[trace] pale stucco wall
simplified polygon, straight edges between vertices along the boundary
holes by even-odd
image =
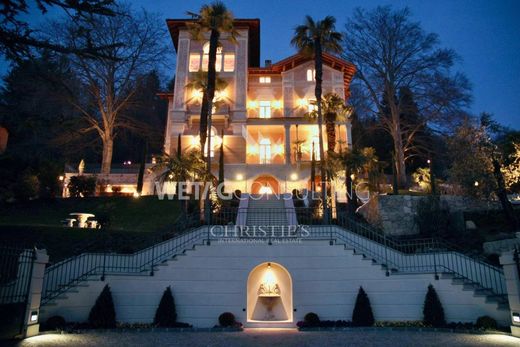
[[[215,325],[220,314],[227,311],[234,313],[239,321],[247,323],[247,280],[252,270],[258,265],[270,262],[279,264],[288,270],[292,280],[292,305],[295,310],[292,327],[309,312],[315,312],[324,320],[351,320],[356,296],[361,285],[369,296],[376,320],[396,321],[421,320],[424,298],[429,284],[433,284],[443,305],[448,322],[475,322],[476,318],[483,315],[488,315],[507,325],[510,311],[498,308],[496,303],[487,302],[485,296],[476,296],[472,290],[465,290],[463,285],[453,283],[451,278],[434,279],[433,274],[392,274],[387,277],[383,267],[341,245],[330,246],[328,241],[306,241],[301,244],[233,244],[213,242],[210,246],[200,245],[180,256],[159,266],[153,277],[146,271],[140,276],[107,276],[104,282],[97,277],[54,301],[52,306],[45,306],[41,312],[42,320],[54,315],[61,315],[68,321],[85,321],[92,306],[105,284],[110,284],[116,310],[116,319],[121,322],[139,323],[151,323],[165,287],[172,286],[179,321],[190,323],[197,327],[211,327]]]

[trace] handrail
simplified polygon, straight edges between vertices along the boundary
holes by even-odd
[[[386,266],[388,276],[393,270],[408,272],[435,273],[436,279],[440,273],[449,273],[492,294],[503,295],[505,290],[502,270],[479,259],[456,250],[443,240],[428,238],[397,240],[386,235],[378,229],[360,223],[349,218],[345,214],[333,212],[332,224],[323,225],[315,209],[301,208],[290,208],[296,215],[299,225],[313,225],[311,239],[328,239],[332,245],[339,241],[345,243]],[[101,253],[83,253],[50,266],[45,272],[42,302],[44,304],[92,276],[98,276],[102,279],[108,274],[130,274],[153,275],[156,265],[199,243],[209,242],[220,237],[210,233],[211,226],[201,224],[198,219],[200,214],[196,213],[178,221],[177,228],[180,232],[162,235],[162,242],[155,243],[151,246],[131,254]],[[225,208],[212,216],[212,225],[230,226],[234,225],[240,212],[240,208]],[[260,218],[258,224],[267,226],[282,219],[276,218],[277,214],[286,219],[287,208],[267,209],[255,208],[255,212],[263,212],[268,214],[265,219]],[[273,233],[266,237],[270,244],[273,238],[288,237],[273,227]],[[250,238],[247,233],[239,238]],[[247,226],[236,226],[241,229]]]
[[[202,239],[202,233],[194,233],[195,229],[199,224],[192,225],[190,216],[177,226],[182,232],[174,234],[170,233],[161,236],[166,240],[156,243],[151,246],[131,254],[101,253],[83,253],[73,257],[66,259],[47,268],[45,272],[42,296],[42,304],[48,303],[49,301],[93,275],[99,275],[103,280],[106,273],[140,273],[148,271],[152,274],[155,265],[164,260],[175,255],[184,250],[186,246]]]

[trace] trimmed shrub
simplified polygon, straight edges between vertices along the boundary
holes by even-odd
[[[71,197],[86,197],[95,195],[97,178],[94,176],[72,176],[67,186]]]
[[[436,292],[433,285],[429,284],[424,303],[423,310],[423,320],[426,325],[436,327],[440,327],[446,324],[445,320],[444,311],[442,305]]]
[[[482,328],[488,330],[497,330],[497,324],[496,320],[488,316],[482,316],[478,318],[476,322],[476,325],[478,328]]]
[[[158,307],[156,311],[154,320],[154,324],[159,327],[172,327],[176,326],[177,315],[176,310],[175,303],[170,286],[168,286],[164,292]]]
[[[355,306],[353,311],[352,320],[352,326],[373,326],[375,321],[374,318],[369,299],[366,293],[361,286],[357,295]]]
[[[116,317],[115,310],[111,293],[109,285],[107,284],[102,291],[96,301],[89,314],[88,321],[92,328],[116,328]]]
[[[43,326],[44,331],[45,330],[60,330],[65,328],[66,324],[66,323],[65,319],[61,316],[56,315],[58,316],[53,316],[48,318]]]
[[[297,322],[297,327],[300,328],[310,328],[317,327],[330,328],[347,327],[351,327],[352,325],[350,321],[339,320],[335,321],[327,320],[319,320],[318,324],[315,323],[312,325],[304,321],[301,321]]]
[[[318,315],[316,313],[310,312],[311,313],[307,313],[304,318],[304,322],[305,326],[310,327],[316,327],[320,325],[320,319]]]
[[[219,321],[219,325],[222,327],[232,327],[236,325],[236,322],[235,317],[232,313],[228,312],[225,312],[221,314],[218,319]]]

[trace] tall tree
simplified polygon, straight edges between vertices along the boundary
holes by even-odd
[[[413,140],[415,135],[412,128],[406,130],[401,118],[402,112],[397,95],[401,88],[407,88],[412,92],[419,111],[425,122],[443,129],[450,129],[452,124],[460,119],[464,109],[470,102],[469,84],[465,76],[459,73],[450,73],[457,55],[454,51],[447,49],[440,49],[438,35],[424,32],[418,22],[412,21],[409,9],[394,10],[390,7],[378,7],[370,11],[357,9],[347,23],[345,28],[343,57],[357,66],[357,85],[369,99],[373,114],[381,113],[381,124],[392,137],[395,156],[395,168],[398,178],[398,184],[401,188],[406,186],[405,150],[409,141]],[[387,113],[381,102],[382,95],[388,107]]]
[[[118,8],[123,15],[97,18],[93,20],[84,21],[80,19],[74,22],[56,23],[52,26],[54,34],[69,46],[81,46],[85,44],[84,36],[76,35],[79,29],[85,27],[89,30],[91,39],[97,42],[102,42],[112,47],[106,51],[107,57],[86,58],[82,55],[74,55],[70,58],[72,69],[83,85],[86,93],[76,93],[71,91],[68,96],[69,102],[77,109],[89,126],[80,130],[84,133],[96,132],[101,140],[103,146],[101,174],[109,174],[112,160],[114,140],[118,134],[118,130],[124,128],[134,128],[138,126],[130,115],[130,111],[134,105],[134,98],[147,73],[157,68],[159,64],[163,63],[167,52],[167,47],[161,43],[166,31],[157,17],[145,11],[135,12],[129,6]],[[115,44],[119,42],[124,42],[123,46]]]
[[[144,142],[148,142],[148,154],[158,154],[162,153],[164,146],[164,131],[166,122],[167,108],[167,101],[160,98],[157,94],[163,90],[161,81],[161,77],[158,71],[152,71],[140,77],[139,87],[135,93],[130,107],[125,115],[135,127],[120,129],[114,143],[114,152],[113,161],[120,161],[130,160],[136,163],[140,158],[141,149]]]
[[[323,163],[325,159],[322,129],[323,129],[322,95],[323,61],[322,52],[339,53],[341,50],[341,43],[342,35],[335,30],[335,18],[327,15],[324,19],[316,21],[310,16],[306,16],[303,24],[296,27],[291,44],[297,48],[303,55],[314,58],[315,72],[315,94],[317,106],[317,115],[320,159]],[[325,165],[320,165],[324,223],[327,223],[329,218],[328,209]]]
[[[19,61],[33,55],[35,49],[44,49],[68,54],[72,53],[87,56],[105,56],[104,50],[113,46],[89,39],[89,31],[84,28],[77,33],[86,37],[85,45],[79,46],[73,46],[65,44],[54,37],[32,28],[28,20],[28,14],[38,12],[42,15],[60,8],[72,20],[89,20],[97,16],[112,16],[117,15],[113,0],[83,0],[79,1],[65,0],[39,0],[31,1],[29,5],[27,0],[4,0],[2,3],[0,29],[0,52],[8,58]]]
[[[504,158],[496,143],[497,134],[503,131],[499,125],[492,120],[490,114],[482,114],[478,123],[473,120],[468,119],[460,126],[456,130],[455,134],[449,138],[449,149],[454,157],[452,166],[449,171],[450,180],[459,186],[465,194],[487,199],[494,195],[499,199],[505,215],[512,230],[518,230],[520,224],[507,197],[506,187],[502,170]]]
[[[347,121],[352,113],[352,107],[345,105],[345,100],[335,93],[328,93],[324,95],[322,102],[322,109],[324,116],[327,140],[328,151],[329,155],[335,151],[336,143],[336,122],[342,123]],[[312,121],[316,121],[318,117],[317,110],[314,110],[304,115]]]
[[[196,19],[194,22],[187,22],[187,25],[194,40],[201,41],[207,41],[209,33],[209,45],[207,75],[207,80],[206,87],[203,92],[203,101],[201,107],[200,124],[200,128],[199,132],[201,149],[204,150],[208,132],[208,120],[212,107],[213,100],[215,96],[217,75],[215,66],[220,37],[224,34],[227,34],[227,40],[236,44],[236,38],[238,34],[233,25],[233,16],[232,12],[228,10],[224,3],[220,1],[215,1],[208,5],[203,5],[197,13],[187,12]]]
[[[224,183],[224,131],[222,131],[222,142],[220,146],[219,153],[219,170],[218,181],[219,185],[223,185]],[[222,191],[224,190],[224,187],[221,187]]]
[[[196,19],[195,22],[187,22],[187,24],[192,36],[195,40],[202,41],[206,40],[209,32],[209,45],[207,75],[207,87],[204,91],[200,117],[200,126],[199,133],[201,150],[204,157],[204,151],[206,144],[206,140],[209,132],[208,151],[206,158],[207,162],[207,176],[211,178],[211,115],[215,94],[216,78],[216,65],[217,49],[219,45],[219,41],[222,34],[227,34],[227,39],[231,42],[236,43],[236,37],[238,33],[234,28],[233,19],[233,15],[221,1],[215,1],[209,5],[203,5],[197,14],[193,13],[188,13]],[[205,217],[209,223],[211,203],[208,194],[205,198]]]

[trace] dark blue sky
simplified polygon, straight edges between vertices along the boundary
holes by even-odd
[[[473,85],[474,99],[471,111],[478,113],[484,111],[494,113],[496,119],[503,124],[520,130],[520,19],[520,0],[418,0],[414,1],[356,0],[341,1],[323,0],[302,0],[296,1],[274,0],[226,0],[226,4],[238,18],[261,18],[261,62],[268,58],[277,61],[295,52],[289,43],[294,27],[302,21],[305,15],[309,14],[316,18],[332,15],[336,17],[338,28],[342,30],[347,17],[351,15],[355,7],[371,8],[380,5],[391,4],[396,7],[410,6],[414,19],[421,22],[425,30],[439,34],[442,46],[455,49],[462,59],[457,68],[468,76]],[[159,13],[166,18],[184,18],[187,10],[196,12],[207,1],[133,0],[134,4]]]
[[[295,26],[302,22],[305,15],[309,14],[316,18],[332,15],[336,17],[338,30],[343,30],[344,23],[356,7],[372,8],[378,5],[392,5],[396,7],[410,6],[414,20],[420,21],[425,30],[439,34],[442,46],[453,49],[460,55],[461,59],[456,68],[468,76],[473,86],[474,101],[472,107],[473,113],[488,112],[493,113],[498,122],[520,130],[520,20],[520,1],[516,0],[392,0],[350,0],[346,1],[320,0],[241,0],[225,0],[226,5],[234,12],[236,18],[259,18],[261,22],[261,61],[268,59],[277,61],[295,52],[289,43]],[[196,12],[201,5],[210,1],[131,0],[135,7],[143,7],[152,12],[156,12],[164,18],[186,18],[186,10]]]

